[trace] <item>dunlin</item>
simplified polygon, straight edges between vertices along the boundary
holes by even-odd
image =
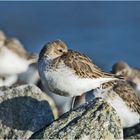
[[[38,69],[40,77],[44,86],[48,90],[59,95],[66,96],[70,96],[72,97],[79,96],[86,92],[96,88],[103,84],[104,83],[114,80],[118,80],[119,78],[113,74],[105,72],[95,65],[88,57],[81,53],[70,50],[68,50],[67,46],[64,42],[60,40],[56,40],[48,43],[43,47],[39,55],[38,65]]]
[[[0,76],[5,76],[9,75],[18,74],[26,71],[29,65],[37,60],[37,56],[33,54],[27,52],[24,48],[22,44],[16,38],[12,38],[10,39],[5,37],[5,36],[1,31],[0,34]]]
[[[134,89],[136,90],[140,97],[140,69],[131,67],[125,62],[121,61],[120,61],[116,63],[115,63],[112,68],[112,72],[117,75],[122,75],[125,79],[125,80],[129,82]]]
[[[138,123],[140,122],[140,99],[138,95],[137,95],[135,91],[130,85],[130,84],[124,81],[113,81],[106,83],[102,84],[102,86],[101,87],[94,90],[94,96],[96,97],[100,97],[102,98],[112,105],[116,111],[120,118],[122,125],[124,128],[133,126]]]

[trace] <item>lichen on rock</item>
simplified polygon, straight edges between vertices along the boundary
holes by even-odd
[[[99,98],[98,98],[94,100],[84,105],[83,105],[76,109],[70,112],[68,112],[64,114],[50,125],[42,129],[34,134],[31,138],[32,139],[86,139],[84,138],[93,139],[121,139],[122,137],[122,128],[120,122],[120,120],[115,111],[112,107],[101,99]]]
[[[40,89],[33,85],[21,85],[23,86],[14,87],[8,88],[10,87],[1,87],[0,90],[0,139],[27,139],[35,132],[39,130],[54,120],[53,112],[52,111],[48,100],[50,100],[47,95],[43,93]]]

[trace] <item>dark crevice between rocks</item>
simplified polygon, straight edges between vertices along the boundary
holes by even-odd
[[[134,136],[138,134],[140,134],[140,123],[138,124],[136,124],[136,125],[132,127],[126,128],[123,129],[124,137],[126,139],[129,137]]]
[[[30,124],[33,119],[38,116],[36,113],[42,113],[42,107],[43,109],[46,105],[46,110],[44,110],[45,113],[43,114],[49,114],[47,113],[52,110],[48,110],[48,108],[49,105],[47,101],[39,101],[34,98],[27,96],[20,96],[22,97],[17,97],[3,101],[4,102],[0,103],[0,119],[3,125],[7,126],[13,129],[22,130],[29,130],[34,132],[34,127],[32,128],[31,126],[29,129],[29,125],[26,125],[23,123]],[[46,125],[48,121],[51,122],[54,120],[51,118],[53,120],[47,120],[50,118],[43,118],[45,119],[39,122],[42,123],[46,123]],[[36,110],[33,109],[37,108],[36,109]],[[38,119],[40,119],[39,116]],[[21,109],[22,107],[22,111]],[[11,109],[8,109],[9,108]]]

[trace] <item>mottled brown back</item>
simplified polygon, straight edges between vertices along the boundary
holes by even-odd
[[[92,62],[91,59],[86,56],[85,55],[78,52],[73,51],[69,50],[68,53],[65,54],[61,56],[61,58],[67,66],[75,70],[75,72],[79,77],[86,78],[93,78],[108,77],[115,77],[115,75],[110,73],[105,72],[103,71]]]
[[[38,58],[37,57],[37,55],[29,53],[25,50],[23,46],[16,38],[11,38],[13,39],[9,39],[5,40],[5,45],[4,43],[5,47],[6,47],[10,50],[15,52],[19,57],[24,58],[29,60],[34,59]]]
[[[139,96],[138,96],[133,88],[126,82],[119,81],[114,87],[113,90],[125,101],[128,106],[132,108],[132,111],[138,112],[140,115],[140,100]]]

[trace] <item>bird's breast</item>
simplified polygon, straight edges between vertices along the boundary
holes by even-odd
[[[62,96],[64,93],[64,96],[78,96],[86,92],[96,88],[100,86],[102,83],[107,82],[114,79],[110,78],[84,78],[80,77],[76,74],[75,70],[67,66],[63,63],[59,63],[56,68],[54,65],[52,65],[50,61],[44,61],[39,64],[39,71],[41,79],[44,84],[44,86],[50,90],[51,91],[56,93],[57,94],[61,94],[62,92]]]
[[[26,71],[28,68],[29,63],[28,60],[24,59],[25,58],[20,57],[15,53],[8,49],[4,47],[2,49],[1,47],[0,56],[0,75],[9,75],[18,74]]]

